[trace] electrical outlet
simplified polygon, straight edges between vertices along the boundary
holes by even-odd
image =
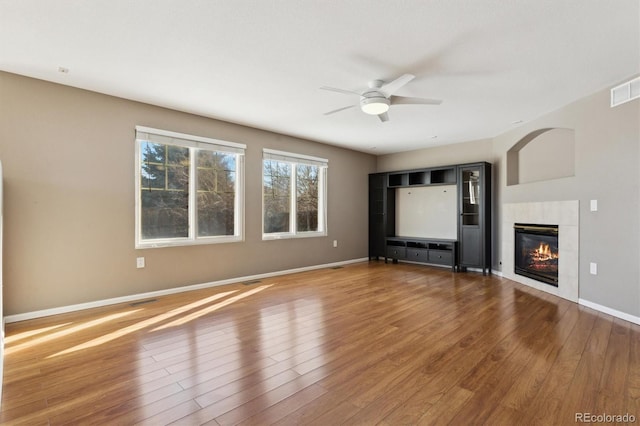
[[[597,275],[597,263],[591,262],[590,265],[590,273],[593,275]]]
[[[138,268],[144,268],[145,266],[145,258],[143,257],[138,257],[136,260],[137,269]]]
[[[333,240],[333,245],[334,249],[336,247],[338,247],[338,242],[337,240]]]

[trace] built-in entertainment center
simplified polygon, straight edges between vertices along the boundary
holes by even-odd
[[[483,162],[439,167],[369,174],[369,259],[377,259],[383,257],[386,263],[389,258],[396,264],[400,260],[452,267],[453,271],[464,271],[468,268],[479,268],[485,274],[491,270],[491,164]]]

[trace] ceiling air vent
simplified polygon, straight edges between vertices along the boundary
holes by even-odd
[[[627,102],[635,99],[640,98],[640,76],[634,79],[615,87],[611,89],[611,108]]]

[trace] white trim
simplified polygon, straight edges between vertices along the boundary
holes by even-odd
[[[325,167],[328,164],[329,160],[324,158],[282,151],[265,148],[263,148],[263,159],[267,158],[268,159],[284,160],[287,161],[286,157],[291,159],[288,161],[308,160],[321,163],[325,163]],[[281,158],[274,158],[279,157]]]
[[[245,200],[245,168],[245,154],[243,150],[233,151],[227,151],[219,144],[211,145],[206,147],[190,144],[189,140],[182,138],[177,142],[166,142],[167,145],[180,146],[189,149],[190,166],[189,171],[188,218],[188,236],[177,238],[161,238],[144,240],[142,237],[141,176],[142,143],[146,141],[135,136],[135,186],[135,238],[134,245],[135,249],[144,249],[196,245],[240,242],[245,240],[244,234],[245,214],[244,210]],[[222,152],[235,157],[236,170],[234,206],[235,211],[234,218],[235,235],[198,236],[197,229],[197,170],[195,153],[197,149],[201,149],[213,152]],[[176,134],[173,132],[156,130],[163,133]],[[147,129],[136,125],[136,131],[140,128]]]
[[[187,141],[195,141],[204,143],[230,147],[243,150],[246,149],[246,144],[239,143],[221,140],[199,136],[180,133],[176,132],[136,125],[135,128],[136,132],[147,133],[166,137],[179,139]]]
[[[189,246],[216,244],[240,242],[244,242],[244,237],[240,235],[238,236],[221,236],[199,237],[193,239],[187,238],[164,239],[148,240],[150,242],[137,243],[135,247],[136,250],[140,250],[160,248],[170,247]],[[239,221],[238,223],[243,223],[243,221]]]
[[[3,321],[10,323],[50,316],[93,308],[157,297],[190,291],[197,290],[259,279],[267,278],[296,273],[368,261],[368,257],[349,260],[297,268],[286,270],[228,279],[199,284],[125,296],[72,305],[5,316]]]
[[[254,280],[332,267],[368,261],[368,257],[349,260],[286,270],[241,277],[163,290],[113,298],[55,308],[5,316],[2,320],[2,330],[5,323],[11,323],[94,308],[140,300],[191,291]],[[583,299],[579,299],[578,304],[615,317],[640,325],[640,317],[629,314]],[[502,276],[502,272],[493,270],[493,274]],[[2,367],[0,364],[0,372]]]
[[[640,317],[636,316],[604,306],[581,298],[577,300],[579,304],[587,307],[613,316],[636,324],[640,325]]]
[[[262,241],[284,239],[318,237],[323,237],[328,235],[327,203],[328,183],[328,160],[309,156],[289,153],[281,151],[271,150],[263,148],[262,173]],[[289,165],[291,173],[290,178],[291,183],[289,189],[290,195],[289,230],[284,232],[277,232],[265,233],[265,194],[264,190],[265,186],[265,160],[286,163]],[[298,185],[297,173],[299,165],[318,167],[318,231],[307,231],[301,232],[297,231],[297,183]],[[308,158],[308,162],[298,160]]]
[[[302,232],[294,233],[289,232],[275,233],[264,234],[262,239],[266,241],[269,240],[280,240],[287,239],[306,238],[325,237],[329,234],[326,232],[319,232],[310,231],[306,232]]]

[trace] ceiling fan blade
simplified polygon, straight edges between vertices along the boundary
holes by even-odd
[[[378,115],[378,119],[379,118],[381,122],[385,122],[389,121],[389,117],[387,112],[385,112],[383,113]]]
[[[398,90],[405,85],[415,78],[415,76],[411,74],[405,74],[388,83],[383,85],[380,89],[384,94],[388,97],[394,94]]]
[[[332,91],[345,94],[350,94],[348,95],[354,94],[360,96],[361,96],[361,94],[357,92],[349,90],[324,86],[323,86],[319,89],[330,91]]]
[[[435,99],[421,98],[411,97],[395,96],[391,96],[390,101],[391,105],[408,104],[436,105],[440,105],[442,102],[442,100]]]
[[[352,105],[344,107],[334,110],[324,113],[324,115],[330,115],[344,110],[352,108],[358,105]]]

